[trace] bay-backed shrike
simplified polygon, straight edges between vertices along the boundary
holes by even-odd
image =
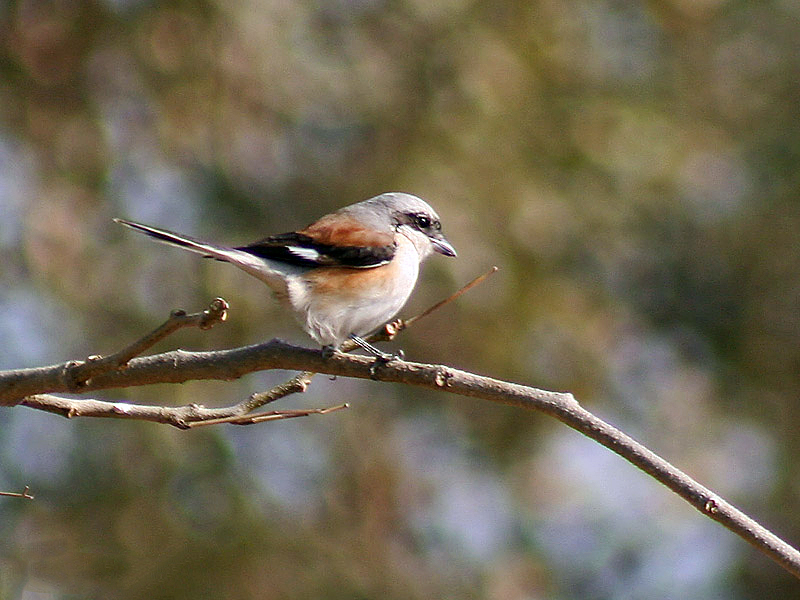
[[[204,242],[188,236],[121,219],[115,221],[163,242],[232,264],[266,283],[282,303],[290,309],[306,332],[329,352],[338,349],[348,337],[377,356],[387,357],[360,338],[393,318],[408,300],[417,280],[420,265],[433,251],[454,258],[457,252],[442,234],[439,217],[429,205],[417,196],[392,191],[340,209],[298,231],[271,236],[246,246],[230,247]]]

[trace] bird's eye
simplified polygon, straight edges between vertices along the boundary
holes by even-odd
[[[428,229],[431,225],[431,219],[427,216],[423,214],[415,215],[415,221],[417,226],[421,229]]]

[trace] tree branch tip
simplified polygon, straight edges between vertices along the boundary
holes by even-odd
[[[224,298],[220,297],[216,297],[210,304],[210,309],[215,312],[219,312],[228,310],[230,306],[228,302]]]
[[[489,270],[474,278],[452,294],[446,298],[436,303],[416,316],[410,318],[403,323],[403,328],[407,328],[416,321],[428,315],[455,300],[466,292],[485,281],[491,275],[498,271],[498,266],[492,266]]]
[[[207,329],[212,327],[218,323],[226,321],[228,316],[228,312],[230,307],[227,301],[221,297],[217,297],[212,301],[207,309],[202,312],[202,316],[199,325],[200,329]]]
[[[0,496],[19,498],[24,499],[33,500],[35,496],[30,492],[30,487],[26,485],[22,492],[0,492]]]
[[[171,424],[181,428],[190,429],[199,427],[223,424],[228,424],[242,426],[251,425],[264,422],[288,419],[313,415],[323,415],[350,407],[348,403],[332,406],[334,407],[276,411],[244,415],[238,415],[179,423],[176,421],[170,421]]]
[[[397,334],[403,331],[406,327],[406,321],[398,317],[397,319],[385,324],[383,328],[383,332],[390,342]]]

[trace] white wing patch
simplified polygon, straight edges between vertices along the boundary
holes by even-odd
[[[302,259],[307,260],[314,262],[320,262],[321,255],[318,251],[311,248],[296,246],[287,246],[286,249],[292,254]]]

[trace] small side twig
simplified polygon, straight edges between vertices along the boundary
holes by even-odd
[[[436,303],[417,315],[403,321],[401,321],[402,325],[401,330],[411,326],[414,323],[455,300],[468,291],[485,281],[490,276],[498,271],[498,266],[492,266],[489,270],[470,281],[448,297]]]
[[[93,399],[73,399],[47,394],[38,394],[26,397],[20,405],[60,415],[67,418],[86,417],[124,419],[162,423],[184,430],[204,424],[233,423],[240,421],[245,424],[274,420],[277,418],[267,416],[273,413],[260,413],[256,415],[247,415],[242,408],[246,402],[231,406],[212,408],[194,404],[171,407],[111,402]],[[340,408],[335,407],[322,409],[312,409],[296,411],[309,414],[326,414]],[[306,416],[306,414],[298,414],[292,416]],[[288,414],[293,411],[282,411]]]
[[[30,491],[29,486],[25,486],[24,490],[21,492],[0,492],[0,496],[7,497],[20,498],[24,499],[33,500],[34,496]]]
[[[430,315],[430,314],[452,302],[471,289],[482,283],[490,276],[499,270],[497,266],[492,266],[489,270],[471,280],[449,296],[437,302],[416,315],[406,319],[396,319],[386,324],[382,327],[365,338],[370,343],[374,342],[391,341],[400,333],[410,327],[419,320]],[[347,340],[342,346],[341,351],[348,352],[358,347],[353,341]]]
[[[269,421],[281,420],[314,415],[322,415],[344,409],[349,408],[349,404],[346,403],[335,406],[326,408],[303,409],[276,411],[237,416],[199,421],[189,423],[190,428],[213,425],[224,424],[247,425]]]
[[[303,371],[289,380],[266,391],[254,393],[246,400],[235,406],[234,409],[241,414],[246,414],[260,407],[295,393],[302,393],[306,391],[316,373],[308,371]]]
[[[183,310],[174,310],[165,322],[154,330],[128,346],[113,354],[105,356],[92,355],[82,362],[72,362],[65,365],[65,376],[77,390],[85,385],[91,378],[106,372],[124,368],[130,360],[141,354],[161,340],[180,329],[188,327],[197,327],[204,330],[226,320],[229,307],[228,303],[222,298],[215,298],[206,310],[196,313],[188,314]]]

